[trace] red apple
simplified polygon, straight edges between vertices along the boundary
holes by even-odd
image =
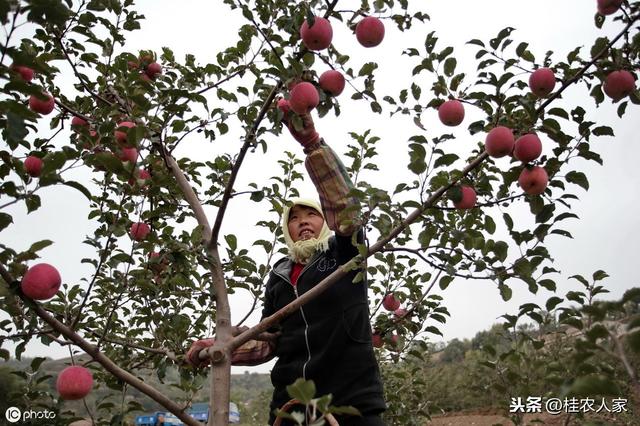
[[[397,348],[399,341],[399,336],[395,333],[391,335],[389,342],[389,346],[391,346],[390,350],[397,350]]]
[[[345,79],[341,72],[334,70],[328,70],[321,74],[319,81],[319,86],[324,90],[328,92],[333,96],[337,96],[341,94],[344,89],[345,85]]]
[[[459,187],[460,191],[460,196],[453,199],[454,206],[458,209],[470,209],[475,207],[477,199],[475,189],[469,186],[463,185]]]
[[[304,44],[307,49],[315,51],[326,49],[330,46],[333,35],[332,27],[329,21],[322,17],[315,17],[313,25],[309,27],[307,20],[305,19],[300,28],[300,35]]]
[[[33,111],[41,114],[46,115],[50,113],[54,110],[55,104],[55,100],[52,95],[45,92],[44,91],[42,95],[48,99],[44,100],[35,95],[31,95],[29,99],[29,108]]]
[[[633,76],[629,71],[623,70],[615,71],[608,74],[603,85],[603,90],[605,94],[615,101],[617,101],[631,94],[635,89],[635,80]]]
[[[24,167],[27,173],[28,174],[33,177],[40,177],[43,165],[43,160],[36,156],[30,155],[24,161]]]
[[[303,114],[308,113],[318,105],[319,101],[319,95],[317,90],[314,85],[308,82],[302,82],[298,84],[291,90],[289,104],[290,108],[297,114]]]
[[[137,241],[141,241],[145,239],[150,232],[150,228],[149,225],[143,222],[138,222],[132,224],[130,228],[130,235],[133,240]]]
[[[136,127],[136,124],[132,122],[128,121],[124,121],[122,122],[121,122],[117,125],[118,129],[122,129],[120,130],[116,130],[114,134],[116,140],[119,144],[123,145],[127,144],[127,133],[126,129],[128,129]]]
[[[535,160],[542,154],[542,144],[537,134],[529,133],[518,138],[515,143],[513,154],[515,158],[525,163]]]
[[[146,188],[145,184],[147,180],[151,178],[151,174],[145,169],[136,169],[134,173],[134,177],[130,178],[128,182],[132,186],[137,184],[139,182],[142,188]]]
[[[372,343],[373,347],[377,348],[381,348],[383,345],[383,341],[382,337],[379,332],[374,332],[372,335]]]
[[[92,147],[96,147],[98,146],[100,141],[100,137],[98,133],[94,130],[90,130],[89,132],[89,136],[88,138],[84,137],[85,138],[85,142],[83,142],[82,147],[85,149],[91,149]]]
[[[444,102],[438,109],[438,115],[441,122],[447,126],[456,126],[460,124],[463,120],[465,115],[464,106],[460,101],[452,99]]]
[[[84,398],[91,392],[93,385],[93,377],[91,372],[85,367],[75,365],[65,368],[59,375],[56,382],[56,388],[62,399],[69,400],[76,400]]]
[[[610,15],[614,13],[622,6],[623,0],[597,0],[597,9],[599,14],[604,15]]]
[[[46,263],[39,263],[29,268],[22,279],[21,284],[21,289],[24,295],[34,300],[44,300],[52,298],[57,292],[61,284],[61,277],[57,269],[51,265]]]
[[[139,65],[140,64],[136,61],[127,61],[127,65],[128,69],[133,71],[134,70],[138,69]]]
[[[555,86],[556,82],[555,75],[552,69],[546,68],[539,68],[532,73],[529,78],[529,86],[532,92],[537,96],[542,98],[548,96],[553,90]]]
[[[408,311],[406,309],[402,308],[399,308],[394,311],[394,316],[401,319],[402,318],[403,318],[407,315]]]
[[[400,307],[400,301],[396,299],[393,293],[388,293],[388,294],[384,296],[382,303],[383,307],[388,311],[392,312],[396,310]]]
[[[145,71],[145,73],[151,80],[155,80],[156,77],[162,73],[162,69],[161,65],[156,62],[151,62],[147,67]]]
[[[118,155],[118,158],[124,162],[130,162],[134,164],[138,161],[137,160],[138,152],[136,148],[129,148],[126,147],[122,148]]]
[[[288,114],[290,110],[290,106],[289,101],[283,98],[277,101],[277,106],[283,114],[285,118]]]
[[[81,127],[89,125],[88,124],[88,122],[82,118],[77,116],[74,116],[71,121],[71,124],[72,128],[77,128]]]
[[[169,263],[167,258],[159,253],[154,251],[149,254],[149,267],[154,273],[159,274],[165,270]]]
[[[28,67],[19,65],[12,65],[11,68],[12,69],[19,74],[24,81],[29,82],[33,79],[34,75],[34,70]]]
[[[368,48],[378,46],[382,41],[385,34],[385,29],[382,21],[376,17],[368,16],[361,20],[356,26],[356,38],[361,45]]]
[[[548,175],[545,169],[539,166],[535,166],[530,168],[525,167],[520,174],[518,180],[519,185],[524,191],[526,193],[530,195],[538,195],[544,192],[548,184]]]
[[[514,138],[512,130],[504,126],[497,126],[490,131],[487,136],[485,142],[485,149],[490,156],[496,158],[504,157],[512,152],[514,145]]]

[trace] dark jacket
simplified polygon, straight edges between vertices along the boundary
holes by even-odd
[[[278,340],[275,352],[278,359],[271,373],[271,378],[274,390],[271,406],[270,425],[274,419],[273,410],[280,407],[291,399],[285,388],[300,377],[314,381],[316,388],[316,396],[332,393],[332,406],[352,405],[363,413],[380,412],[386,408],[383,397],[383,389],[378,366],[372,346],[366,280],[352,283],[357,271],[352,271],[316,298],[282,321],[280,325],[281,335]],[[357,254],[357,250],[351,243],[351,237],[332,236],[329,242],[329,250],[316,253],[301,272],[296,287],[292,285],[289,278],[293,262],[286,258],[276,262],[266,286],[263,317],[269,316],[303,294]]]

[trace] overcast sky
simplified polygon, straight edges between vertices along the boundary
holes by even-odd
[[[580,45],[585,46],[584,57],[597,36],[616,33],[620,25],[609,21],[601,31],[592,23],[597,1],[574,0],[525,2],[508,0],[460,1],[426,2],[431,20],[409,35],[401,33],[387,23],[385,40],[379,48],[365,50],[358,45],[352,33],[338,22],[334,23],[334,45],[354,58],[353,69],[368,61],[376,61],[381,65],[376,78],[381,94],[396,96],[410,79],[412,63],[399,55],[405,47],[422,47],[427,32],[436,31],[440,47],[453,46],[460,65],[470,75],[475,74],[475,48],[464,43],[475,37],[486,41],[506,26],[514,27],[513,39],[529,42],[537,59],[541,59],[546,51],[554,50],[554,60],[565,60],[567,52]],[[588,109],[592,119],[613,127],[617,136],[594,138],[591,148],[601,154],[605,164],[601,167],[592,162],[583,166],[592,187],[588,192],[572,188],[582,199],[574,205],[580,220],[567,221],[563,227],[575,236],[572,240],[556,236],[545,241],[563,274],[556,278],[560,296],[578,286],[565,278],[574,274],[590,275],[596,269],[604,269],[611,277],[604,282],[612,297],[619,297],[627,288],[638,285],[636,264],[640,248],[638,233],[640,219],[638,215],[640,174],[636,166],[640,152],[637,140],[638,109],[630,105],[623,120],[619,119],[608,101],[596,111],[583,92],[569,91],[562,103],[569,107],[579,104]],[[179,59],[186,53],[193,53],[200,63],[213,62],[217,52],[235,42],[241,17],[220,2],[185,0],[180,1],[139,0],[136,7],[146,17],[141,30],[128,35],[127,51],[150,49],[159,53],[162,46],[169,46]],[[78,262],[89,253],[81,240],[94,226],[87,220],[86,198],[69,188],[56,187],[41,192],[44,207],[27,217],[23,206],[11,208],[15,224],[0,233],[2,242],[18,250],[28,248],[32,242],[44,239],[56,241],[55,245],[41,252],[43,261],[57,265],[67,283],[75,282],[93,271]],[[348,131],[361,133],[368,128],[382,139],[379,146],[382,173],[365,175],[365,180],[391,191],[399,181],[386,182],[389,171],[400,179],[413,179],[406,169],[408,157],[406,151],[407,138],[421,132],[408,119],[390,120],[369,113],[367,104],[350,102],[351,90],[348,86],[340,100],[343,113],[338,117],[328,116],[316,122],[318,130],[338,152],[343,152],[350,141]],[[519,305],[533,300],[524,283],[513,284],[513,300],[503,303],[493,282],[456,280],[442,295],[452,317],[442,328],[445,340],[473,337],[476,332],[488,328],[504,313],[514,313]],[[286,150],[301,151],[287,135],[273,141],[269,156],[249,155],[240,175],[238,189],[251,180],[270,177],[276,170],[275,161]],[[233,200],[222,232],[238,232],[241,244],[253,242],[255,229],[250,228],[260,215],[252,216],[244,204]],[[27,356],[68,357],[66,349],[31,342],[27,350]],[[483,136],[468,136],[462,128],[454,131],[458,139],[449,143],[453,151],[468,152]],[[207,157],[211,148],[195,138],[180,148],[176,155]],[[428,138],[442,133],[435,111],[425,113],[423,120],[430,130]],[[232,297],[235,320],[245,315],[247,301],[243,295]],[[233,129],[223,141],[237,146],[238,130]],[[551,294],[542,289],[533,301],[543,303]],[[78,171],[78,180],[89,180],[87,171]],[[532,220],[524,208],[520,223]],[[63,86],[73,82],[62,76],[57,83]],[[337,9],[343,9],[355,2],[341,1]],[[483,117],[467,109],[468,117]],[[259,319],[259,311],[251,319],[250,326]],[[429,87],[423,87],[423,96],[428,96]],[[307,193],[312,189],[308,184],[301,189]],[[266,371],[264,366],[254,371]],[[324,69],[316,64],[317,72]]]

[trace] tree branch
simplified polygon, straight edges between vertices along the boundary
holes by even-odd
[[[48,324],[54,330],[66,337],[69,341],[83,350],[96,361],[103,366],[104,369],[119,379],[127,383],[137,389],[165,407],[179,418],[186,424],[190,426],[200,426],[200,423],[192,417],[184,412],[183,408],[154,388],[143,382],[127,371],[121,368],[89,342],[80,336],[70,328],[60,322],[39,304],[35,303],[18,292],[17,294],[36,315]],[[8,285],[15,281],[2,264],[0,264],[0,275]]]

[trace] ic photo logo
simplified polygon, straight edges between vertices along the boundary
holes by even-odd
[[[5,416],[6,420],[10,423],[15,423],[21,420],[22,414],[20,409],[16,407],[10,407],[5,411]]]

